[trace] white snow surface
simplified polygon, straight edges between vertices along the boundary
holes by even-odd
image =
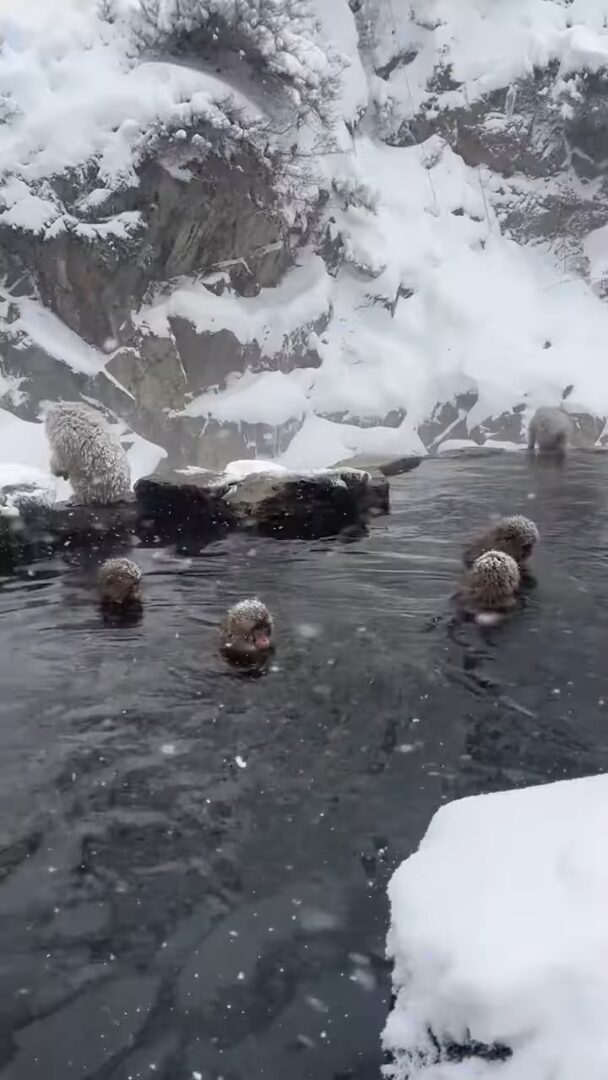
[[[236,482],[256,473],[279,475],[287,475],[288,470],[277,462],[270,460],[258,459],[242,459],[231,462],[226,465],[223,475],[228,479]]]
[[[397,998],[382,1039],[393,1060],[384,1073],[396,1080],[497,1080],[604,1080],[608,1072],[608,920],[608,861],[605,856],[608,809],[608,776],[596,777],[464,799],[438,810],[417,852],[399,866],[390,883],[391,922],[387,952],[394,961],[393,982]],[[512,1057],[499,1063],[472,1056],[459,1062],[439,1061],[428,1031],[440,1042],[499,1044],[512,1049]]]
[[[258,343],[264,356],[272,357],[280,351],[289,335],[300,327],[305,327],[329,312],[332,291],[331,280],[325,272],[323,260],[311,252],[304,252],[294,268],[277,288],[264,290],[262,299],[236,296],[229,293],[217,295],[209,290],[204,284],[188,278],[182,278],[168,295],[164,293],[138,312],[137,323],[148,328],[157,334],[168,336],[168,318],[180,317],[191,322],[199,333],[227,330],[234,334],[242,344]],[[187,415],[199,415],[194,404],[187,411]]]
[[[20,316],[12,325],[14,331],[23,331],[33,343],[37,345],[49,355],[66,364],[75,371],[87,374],[95,374],[103,370],[108,357],[87,343],[63,323],[59,318],[37,301],[23,297],[19,302]]]
[[[582,410],[608,417],[608,382],[604,349],[608,334],[608,310],[594,290],[608,269],[604,228],[587,240],[592,285],[566,274],[547,249],[519,246],[502,235],[492,209],[492,189],[436,136],[421,146],[389,147],[373,136],[370,122],[353,136],[351,123],[365,107],[409,116],[430,98],[425,82],[440,60],[463,86],[440,94],[440,108],[470,102],[554,59],[566,79],[572,71],[600,69],[608,59],[608,0],[513,0],[507,5],[485,0],[414,0],[407,4],[365,0],[373,16],[364,36],[346,0],[303,0],[280,4],[261,0],[161,0],[153,33],[202,25],[212,10],[238,25],[272,72],[285,79],[306,115],[295,139],[306,165],[330,194],[331,232],[347,262],[333,277],[313,250],[302,251],[280,285],[249,298],[215,294],[194,278],[176,280],[133,315],[140,327],[167,334],[171,316],[185,316],[202,334],[228,330],[244,345],[258,343],[262,362],[255,370],[231,375],[224,390],[210,387],[183,409],[186,416],[280,427],[289,423],[297,433],[281,461],[290,468],[318,468],[355,453],[424,452],[418,429],[441,404],[473,390],[480,398],[466,418],[468,428],[525,404],[524,423],[536,406],[557,404],[569,383]],[[248,93],[246,78],[236,88],[214,71],[147,57],[136,45],[142,10],[139,0],[111,0],[117,19],[108,22],[94,0],[0,0],[0,161],[0,222],[49,236],[70,227],[94,242],[103,237],[128,238],[142,223],[135,212],[103,217],[107,193],[137,183],[135,167],[158,129],[188,135],[189,126],[202,118],[219,129],[264,124],[267,98]],[[90,347],[32,300],[23,302],[17,327],[79,372],[104,371],[104,354]],[[94,160],[99,170],[99,187],[85,200],[86,222],[68,212],[48,179],[61,172],[82,169]],[[284,364],[295,342],[319,355],[321,366]],[[382,80],[373,72],[401,50],[418,55]],[[321,100],[332,105],[323,122],[313,115]]]
[[[398,65],[390,76],[388,87],[377,82],[378,99],[382,103],[397,101],[403,114],[412,116],[434,96],[425,86],[439,60],[446,69],[451,67],[453,80],[463,85],[441,96],[440,108],[464,106],[497,89],[507,87],[519,78],[554,61],[559,65],[559,73],[565,77],[575,71],[586,70],[596,72],[608,64],[608,3],[604,0],[513,0],[505,5],[492,0],[414,0],[409,4],[389,3],[379,5],[379,24],[373,51],[376,67],[385,64],[398,52],[417,52],[404,75],[404,66]]]

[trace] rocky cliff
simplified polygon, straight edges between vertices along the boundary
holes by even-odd
[[[491,0],[396,3],[386,0],[196,0],[118,0],[74,3],[52,16],[48,8],[2,16],[0,67],[0,244],[3,281],[0,314],[0,429],[7,412],[34,423],[44,399],[86,397],[144,439],[166,449],[173,464],[218,467],[245,455],[281,456],[290,465],[325,465],[357,451],[391,453],[434,449],[449,439],[519,441],[530,408],[563,398],[578,417],[580,442],[602,440],[608,405],[603,349],[608,323],[604,299],[608,274],[608,197],[606,192],[608,7],[603,0],[521,0],[498,12]]]

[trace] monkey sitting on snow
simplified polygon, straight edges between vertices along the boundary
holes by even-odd
[[[528,450],[533,451],[538,443],[539,452],[561,455],[565,453],[573,431],[573,425],[570,416],[560,407],[540,407],[535,412],[530,421],[528,429]]]
[[[111,433],[100,416],[83,404],[71,402],[63,402],[51,406],[46,414],[45,427],[51,450],[50,468],[53,474],[69,480],[73,488],[76,498],[86,504],[109,504],[122,500],[130,490],[130,468],[126,454],[118,439]]]

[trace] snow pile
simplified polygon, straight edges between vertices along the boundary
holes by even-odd
[[[395,1005],[384,1032],[384,1045],[392,1059],[384,1074],[399,1080],[419,1076],[429,1080],[491,1080],[499,1075],[504,1080],[603,1080],[608,1072],[608,971],[605,960],[608,953],[608,864],[605,841],[608,812],[608,777],[598,777],[467,799],[443,807],[435,816],[419,848],[395,873],[389,887],[392,916],[387,949],[394,962]]]

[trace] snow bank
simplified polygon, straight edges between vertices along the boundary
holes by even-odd
[[[387,457],[414,454],[424,456],[427,452],[419,436],[405,420],[396,428],[379,425],[364,427],[352,424],[334,422],[310,413],[280,459],[281,463],[294,471],[321,468],[358,455]]]
[[[548,1080],[604,1080],[608,1072],[608,919],[608,860],[606,856],[606,823],[608,819],[608,777],[597,777],[466,799],[445,806],[435,815],[417,853],[400,865],[389,886],[392,918],[387,951],[393,959],[396,1001],[382,1038],[393,1062],[384,1072],[397,1080],[420,1076],[428,1080]]]

